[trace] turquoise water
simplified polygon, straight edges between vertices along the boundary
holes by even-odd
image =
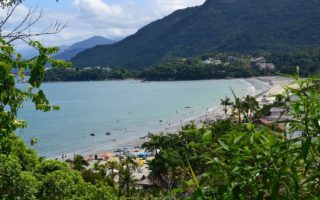
[[[116,147],[131,140],[144,136],[149,132],[164,130],[165,126],[176,124],[206,112],[207,108],[213,108],[220,104],[220,98],[231,95],[230,86],[236,91],[237,95],[254,94],[257,92],[250,83],[243,80],[234,80],[183,81],[175,82],[142,82],[133,80],[121,81],[86,82],[77,82],[45,83],[42,87],[51,103],[61,107],[60,111],[55,111],[48,113],[43,113],[39,111],[34,111],[32,104],[26,104],[23,110],[20,112],[19,117],[28,121],[28,128],[16,132],[28,143],[33,136],[39,138],[39,142],[34,147],[41,156],[53,157],[58,156],[64,153],[79,153],[88,152],[101,149],[111,149]],[[105,132],[110,132],[112,136],[106,136]],[[90,136],[91,132],[95,134],[95,137]],[[264,84],[259,84],[262,89]]]

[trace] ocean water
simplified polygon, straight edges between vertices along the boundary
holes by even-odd
[[[133,80],[119,81],[85,82],[76,82],[44,83],[42,87],[51,103],[62,108],[58,111],[53,111],[48,113],[44,113],[40,111],[35,111],[31,103],[26,103],[24,107],[19,114],[19,119],[24,119],[28,121],[28,128],[16,132],[28,143],[33,136],[39,138],[39,142],[33,147],[41,156],[52,157],[61,156],[61,154],[83,153],[103,149],[111,149],[137,138],[147,135],[148,132],[164,131],[165,127],[172,126],[190,120],[195,116],[205,113],[207,109],[217,107],[220,103],[220,99],[226,96],[232,97],[230,87],[234,90],[238,96],[243,96],[247,94],[253,95],[266,88],[266,84],[257,80],[248,82],[241,79],[226,80],[187,81],[167,82],[142,82]],[[106,136],[106,132],[111,132],[110,136]],[[91,132],[95,134],[95,137],[90,136]]]

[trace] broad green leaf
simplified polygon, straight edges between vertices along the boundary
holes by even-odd
[[[229,151],[229,148],[224,142],[219,139],[218,140],[219,144],[226,150]]]
[[[207,130],[203,135],[203,140],[206,142],[210,142],[212,139],[212,134],[211,130]]]
[[[235,137],[234,140],[234,144],[237,144],[244,136],[242,134],[241,136]]]
[[[308,137],[304,143],[303,144],[301,148],[302,148],[302,152],[301,155],[304,160],[306,160],[307,156],[308,156],[309,150],[311,146],[311,137]]]

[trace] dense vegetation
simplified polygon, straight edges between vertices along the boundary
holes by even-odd
[[[69,65],[62,61],[55,60],[50,56],[58,52],[58,48],[49,48],[42,46],[40,42],[30,40],[29,36],[34,34],[31,32],[23,32],[36,22],[30,13],[23,19],[21,24],[8,34],[4,31],[0,30],[0,133],[0,199],[7,200],[28,200],[41,199],[45,200],[66,199],[82,200],[103,199],[116,199],[116,190],[109,186],[102,180],[94,184],[85,181],[80,172],[71,169],[66,163],[50,160],[46,160],[38,156],[36,152],[28,147],[15,133],[17,129],[26,127],[26,122],[17,118],[18,111],[23,105],[25,101],[32,102],[37,110],[47,111],[59,109],[58,107],[50,105],[44,93],[40,88],[45,72],[45,65],[49,64],[56,68]],[[25,41],[29,45],[38,50],[38,56],[31,59],[26,59],[20,54],[16,55],[12,42],[20,39]],[[1,1],[0,5],[3,9],[8,8],[7,19],[11,17],[17,5],[24,0],[12,0],[10,1]],[[21,82],[26,82],[25,87],[18,87],[17,84]],[[0,26],[8,27],[5,20],[0,22]],[[34,138],[30,142],[33,146],[38,140]],[[26,70],[30,71],[29,77],[25,76]],[[52,33],[61,30],[57,26]],[[19,71],[16,77],[11,71]],[[40,35],[43,33],[37,33],[34,35]]]
[[[251,60],[254,56],[252,55],[247,55],[224,53],[219,53],[215,52],[198,55],[191,58],[178,58],[140,70],[132,70],[124,68],[85,68],[63,69],[54,69],[46,71],[45,81],[79,81],[116,79],[121,80],[129,78],[140,79],[150,81],[179,80],[197,80],[208,79],[231,78],[242,78],[258,76],[272,75],[277,73],[288,74],[295,74],[296,70],[296,66],[301,66],[300,71],[301,76],[306,77],[320,72],[320,48],[311,49],[295,51],[283,53],[261,54],[255,56],[263,56],[264,56],[268,62],[274,63],[276,67],[274,70],[260,70],[259,67],[252,65]],[[210,58],[221,61],[221,64],[205,63],[205,61]]]
[[[44,81],[77,81],[100,80],[109,80],[116,79],[121,80],[130,78],[151,81],[196,80],[230,78],[241,78],[266,75],[271,75],[275,73],[275,70],[261,70],[256,66],[252,66],[251,61],[251,56],[240,55],[234,56],[233,54],[221,53],[208,53],[190,58],[179,58],[138,71],[139,70],[132,70],[124,68],[102,68],[98,67],[92,68],[81,68],[59,69],[47,69]],[[217,64],[213,63],[205,63],[209,59],[221,62]]]
[[[17,119],[18,111],[26,101],[32,102],[37,110],[47,111],[58,110],[57,106],[51,106],[40,86],[45,74],[45,66],[48,62],[54,67],[64,67],[67,63],[53,59],[49,56],[57,52],[58,48],[48,48],[35,41],[30,41],[30,45],[36,48],[39,53],[37,57],[27,60],[20,55],[16,55],[13,46],[2,36],[0,42],[0,198],[4,200],[32,200],[36,199],[51,200],[69,199],[74,200],[111,199],[218,199],[317,199],[320,195],[320,142],[319,138],[320,130],[320,90],[319,77],[310,77],[305,79],[295,76],[295,87],[287,86],[284,96],[278,94],[274,103],[260,108],[255,98],[248,96],[241,98],[235,96],[233,101],[229,98],[222,99],[220,104],[224,106],[224,112],[228,115],[228,108],[233,108],[229,119],[207,124],[200,128],[196,128],[193,124],[185,126],[182,131],[177,134],[164,134],[150,136],[150,140],[143,145],[148,150],[155,154],[155,159],[148,162],[151,173],[149,178],[154,185],[154,189],[140,191],[136,191],[132,173],[137,167],[132,157],[121,158],[119,164],[109,161],[105,164],[95,163],[92,169],[86,169],[88,163],[79,155],[75,156],[73,160],[63,162],[41,158],[20,139],[15,133],[17,129],[26,127],[26,122]],[[258,119],[267,115],[268,109],[273,106],[282,107],[293,118],[287,123],[282,123],[278,120],[268,124],[261,124]],[[26,82],[26,87],[17,87],[19,81]],[[118,169],[118,180],[116,183],[114,173],[114,169]],[[12,74],[12,70],[19,70],[16,77]],[[30,77],[25,76],[25,70],[30,70]],[[37,142],[35,138],[30,141],[31,145]],[[20,1],[8,1],[13,4]],[[3,7],[9,6],[0,2]],[[297,97],[292,100],[291,95]]]
[[[285,53],[274,53],[270,55],[266,56],[269,61],[274,63],[277,67],[277,71],[278,71],[285,74],[294,74],[296,69],[296,66],[301,66],[300,69],[300,74],[305,77],[309,76],[310,75],[318,74],[320,71],[320,48],[315,48],[317,49],[312,49],[302,50]]]
[[[157,152],[155,159],[148,164],[152,170],[150,177],[154,180],[158,187],[166,191],[174,191],[175,197],[191,199],[316,199],[320,196],[319,181],[320,176],[319,169],[320,152],[319,145],[319,136],[320,130],[319,119],[319,83],[314,79],[310,78],[306,80],[296,79],[297,88],[286,87],[287,94],[296,95],[299,100],[291,101],[288,96],[283,97],[279,94],[273,106],[283,106],[293,118],[286,128],[281,128],[285,125],[276,121],[267,125],[260,125],[253,123],[258,113],[265,112],[264,108],[260,110],[255,101],[250,98],[236,99],[234,104],[226,100],[222,100],[222,104],[232,106],[234,111],[233,117],[228,120],[219,121],[213,124],[198,129],[193,125],[185,127],[179,134],[159,135],[153,136],[150,141],[144,144],[147,149]]]
[[[56,161],[46,160],[37,156],[36,152],[27,147],[20,138],[16,136],[15,131],[26,126],[26,122],[17,119],[17,115],[18,111],[26,100],[33,102],[37,110],[47,111],[59,109],[58,107],[50,105],[43,92],[39,87],[44,76],[45,63],[49,63],[55,67],[67,65],[65,62],[53,60],[50,56],[59,50],[56,48],[48,48],[44,47],[38,42],[31,42],[30,45],[36,47],[39,52],[39,56],[30,60],[23,60],[21,54],[15,58],[15,53],[11,44],[0,38],[0,58],[1,62],[0,67],[0,195],[1,199],[6,199],[10,200],[17,199],[89,199],[114,199],[115,191],[110,187],[101,181],[95,185],[89,183],[84,180],[79,172],[70,169],[66,163]],[[17,87],[16,83],[21,80],[28,80],[28,87]],[[12,73],[12,69],[19,70],[19,76],[15,78]],[[26,79],[23,71],[30,70],[30,78]],[[35,144],[38,140],[32,139],[30,144]]]
[[[240,56],[233,60],[228,60],[228,54],[213,54],[216,56],[212,56],[222,62],[221,64],[207,64],[203,61],[211,57],[207,55],[197,56],[189,59],[185,58],[178,59],[168,62],[161,64],[156,65],[152,67],[142,70],[139,77],[144,80],[152,81],[175,80],[199,80],[210,79],[233,78],[243,78],[256,76],[263,75],[269,75],[273,74],[273,70],[261,70],[257,67],[252,67],[250,63],[250,57]]]
[[[72,59],[73,64],[77,67],[100,66],[119,66],[131,68],[142,68],[147,67],[178,57],[190,57],[211,51],[233,52],[240,53],[250,53],[248,54],[271,52],[283,52],[307,48],[319,47],[320,41],[320,20],[320,2],[315,0],[306,1],[302,0],[289,1],[285,0],[207,0],[204,5],[197,7],[179,10],[168,16],[160,20],[154,22],[141,29],[135,34],[115,44],[106,46],[99,46],[82,52]]]
[[[89,81],[110,80],[121,80],[138,77],[137,76],[137,72],[128,70],[123,68],[90,68],[86,69],[80,68],[55,68],[51,69],[48,69],[45,74],[44,81],[48,82],[63,81]]]
[[[44,81],[79,81],[102,80],[121,80],[130,78],[150,81],[183,80],[201,80],[208,79],[231,78],[241,78],[265,75],[270,75],[274,73],[274,70],[260,70],[256,67],[252,67],[250,64],[250,58],[239,58],[238,60],[229,62],[222,58],[223,64],[216,65],[214,64],[205,64],[202,57],[196,57],[189,59],[178,59],[151,67],[140,71],[121,68],[79,68],[57,69],[50,69],[46,71]],[[227,57],[227,54],[218,54],[222,57]]]

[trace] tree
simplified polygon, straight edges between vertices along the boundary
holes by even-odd
[[[114,179],[115,175],[115,172],[114,171],[119,169],[119,164],[115,161],[109,161],[105,164],[107,169],[111,171],[110,174],[111,179]]]
[[[40,88],[42,79],[44,78],[45,66],[48,63],[55,67],[68,65],[63,61],[57,61],[50,57],[50,56],[58,51],[58,48],[53,48],[43,47],[40,42],[32,41],[29,37],[45,34],[53,34],[62,30],[60,24],[57,22],[53,30],[41,33],[32,33],[29,31],[30,27],[36,23],[42,17],[41,13],[34,18],[35,10],[30,10],[20,24],[11,30],[3,30],[18,6],[23,1],[9,1],[7,4],[2,2],[3,9],[7,9],[7,14],[4,19],[0,23],[0,76],[0,102],[0,135],[7,136],[13,133],[18,128],[22,128],[26,127],[26,122],[17,119],[17,112],[22,105],[27,100],[31,100],[34,104],[37,110],[47,111],[59,109],[58,107],[50,105],[44,93]],[[19,40],[25,42],[32,47],[38,50],[40,56],[27,60],[23,59],[21,54],[16,54],[12,44],[15,40]],[[27,87],[16,87],[16,83],[21,81],[29,83]],[[30,70],[30,79],[25,74],[25,70]],[[18,71],[15,75],[11,72]]]
[[[138,165],[133,158],[134,157],[129,156],[124,159],[122,159],[120,160],[119,169],[119,174],[118,172],[119,180],[119,195],[121,195],[123,194],[127,196],[131,195],[132,192],[135,188],[135,183],[136,181],[133,176],[133,172],[138,168]]]
[[[89,165],[88,161],[86,161],[82,155],[77,154],[77,155],[74,156],[73,160],[67,160],[67,162],[69,162],[73,170],[74,169],[80,171],[86,168],[84,167]]]
[[[254,96],[247,95],[244,99],[245,110],[247,111],[247,114],[251,119],[255,111],[257,111],[259,107],[259,103],[257,102],[256,98],[252,97]]]
[[[54,67],[59,67],[69,65],[62,61],[55,60],[50,56],[57,52],[59,48],[53,48],[45,47],[39,42],[30,40],[30,37],[45,34],[54,34],[61,30],[59,23],[55,23],[52,27],[51,31],[40,33],[33,33],[28,29],[40,19],[42,15],[33,16],[35,11],[31,9],[19,25],[10,30],[6,29],[6,25],[19,4],[24,0],[10,0],[8,1],[0,1],[1,8],[7,11],[7,15],[0,23],[0,195],[2,200],[31,199],[116,199],[110,187],[104,186],[94,186],[84,181],[78,172],[68,168],[66,164],[58,161],[48,161],[38,157],[35,151],[27,147],[25,144],[15,133],[16,129],[26,127],[26,122],[17,118],[18,111],[26,100],[34,103],[36,109],[44,111],[57,110],[59,107],[50,105],[48,100],[40,87],[44,76],[45,68],[45,64],[50,64]],[[24,42],[38,50],[39,55],[31,59],[25,60],[22,55],[16,53],[12,42],[19,40]],[[22,86],[17,86],[19,82],[23,82]],[[30,75],[26,76],[26,71],[29,71]]]
[[[224,111],[226,116],[228,110],[227,107],[233,105],[233,103],[231,102],[229,97],[225,97],[225,99],[220,99],[221,102],[220,105],[224,106]]]
[[[0,195],[2,199],[35,199],[38,188],[40,186],[40,182],[37,178],[33,176],[31,172],[23,171],[23,168],[20,163],[18,159],[14,156],[10,155],[8,156],[1,154],[0,157]]]
[[[242,103],[240,98],[236,97],[235,98],[235,103],[233,105],[234,114],[237,114],[238,118],[238,123],[241,123],[241,117]]]

